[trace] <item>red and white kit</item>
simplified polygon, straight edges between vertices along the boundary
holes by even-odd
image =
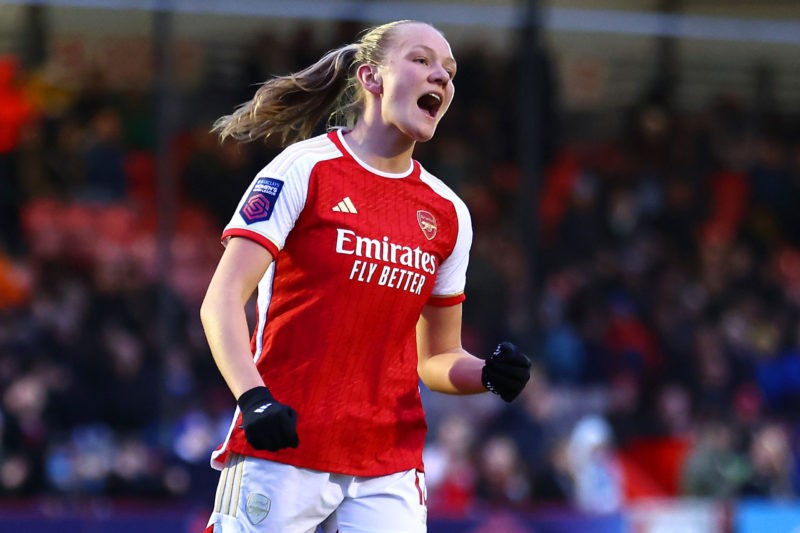
[[[450,189],[414,161],[406,173],[390,174],[373,169],[350,152],[340,129],[288,147],[257,175],[223,233],[223,242],[233,236],[249,238],[269,249],[275,259],[258,286],[258,320],[251,343],[258,369],[277,400],[293,407],[298,414],[299,447],[272,452],[254,450],[245,439],[238,410],[226,440],[212,455],[212,467],[222,469],[228,451],[321,471],[359,476],[380,476],[421,467],[426,427],[418,386],[415,326],[424,305],[450,306],[462,302],[472,231],[467,207]]]

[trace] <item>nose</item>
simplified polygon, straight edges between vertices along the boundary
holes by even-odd
[[[437,64],[431,73],[429,78],[432,82],[437,83],[442,85],[446,85],[450,80],[450,76],[447,70],[441,64]]]

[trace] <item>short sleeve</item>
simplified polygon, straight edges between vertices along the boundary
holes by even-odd
[[[452,252],[443,262],[438,269],[430,303],[432,305],[453,305],[464,300],[464,292],[466,281],[466,275],[473,235],[470,215],[468,209],[462,200],[456,197],[452,199],[456,211],[458,227],[456,241]]]
[[[287,237],[304,207],[307,198],[310,175],[317,160],[303,157],[293,157],[285,151],[258,173],[243,195],[230,221],[225,228],[222,235],[222,241],[225,245],[230,237],[238,236],[248,238],[257,242],[266,248],[275,256],[283,247]]]

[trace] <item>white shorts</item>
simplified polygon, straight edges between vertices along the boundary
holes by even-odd
[[[226,466],[221,473],[213,510],[206,533],[241,533],[248,532],[271,533],[378,533],[425,533],[427,514],[424,474],[414,469],[380,477],[360,477],[327,473],[230,453]]]

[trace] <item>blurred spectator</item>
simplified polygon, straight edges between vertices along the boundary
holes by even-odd
[[[471,509],[475,502],[476,496],[477,471],[473,461],[473,448],[476,444],[475,428],[469,419],[456,413],[452,413],[439,423],[435,438],[426,448],[423,455],[425,466],[425,479],[428,492],[428,505],[430,512],[448,515],[462,516]]]
[[[531,482],[542,476],[559,475],[551,470],[550,457],[551,447],[555,446],[561,435],[568,432],[573,414],[569,412],[569,408],[552,387],[547,374],[534,365],[529,383],[517,401],[505,406],[487,420],[483,433],[488,437],[497,437],[511,440],[516,448],[521,460],[520,468]],[[554,480],[541,479],[548,484]]]
[[[17,264],[4,255],[0,254],[0,312],[6,309],[12,308],[16,308],[26,303],[29,295],[31,280],[30,274],[23,265]]]
[[[739,490],[739,496],[765,499],[769,498],[783,500],[793,498],[796,494],[792,478],[795,467],[789,436],[781,424],[769,423],[756,431],[749,446],[748,456],[750,468],[750,474]]]
[[[19,147],[25,131],[35,116],[35,109],[24,93],[22,86],[22,75],[16,57],[9,55],[0,55],[0,252],[6,252],[15,255],[22,253],[23,247],[19,210],[22,198],[22,185],[19,174]]]
[[[531,488],[518,447],[511,438],[500,436],[493,436],[482,442],[478,452],[477,465],[478,476],[477,480],[476,493],[482,502],[490,507],[511,508],[519,508],[529,504],[530,492]]]
[[[125,170],[126,149],[123,143],[121,118],[117,110],[111,107],[100,107],[90,118],[87,139],[88,145],[85,150],[84,161],[85,182],[83,190],[80,194],[81,198],[92,201],[107,202],[121,201],[126,198],[127,186],[127,176]]]
[[[735,431],[723,420],[712,419],[700,425],[693,445],[682,472],[682,495],[707,498],[729,498],[736,495],[749,475],[747,463],[742,455],[738,452]]]
[[[568,441],[566,454],[574,486],[571,496],[572,502],[579,510],[596,513],[610,513],[619,510],[623,502],[624,490],[624,481],[621,468],[615,456],[615,445],[611,426],[600,416],[587,416],[578,421]]]
[[[573,477],[568,452],[568,440],[564,438],[557,441],[549,447],[548,453],[539,470],[535,472],[531,480],[532,486],[531,492],[532,506],[568,506],[572,504],[572,498],[575,493],[575,481]]]
[[[733,397],[734,387],[734,378],[730,360],[726,352],[720,332],[713,326],[708,325],[699,328],[696,333],[694,351],[695,357],[695,375],[697,383],[698,410],[702,413],[707,413],[713,416],[722,416],[728,411]]]

